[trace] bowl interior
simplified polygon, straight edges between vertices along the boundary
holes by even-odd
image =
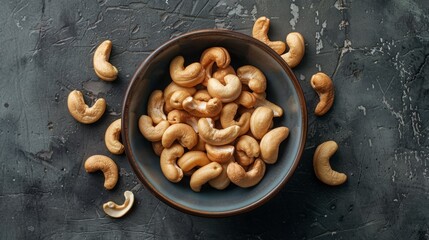
[[[230,31],[212,30],[206,30],[186,34],[164,44],[149,56],[138,69],[130,85],[125,98],[122,118],[123,122],[123,138],[129,160],[134,170],[142,182],[159,198],[174,207],[189,213],[207,216],[220,216],[231,215],[255,208],[277,193],[292,174],[298,164],[304,145],[306,133],[306,113],[304,97],[297,81],[291,71],[276,53],[263,44],[246,35]],[[287,126],[290,130],[290,134],[287,140],[281,144],[278,161],[273,165],[267,165],[266,174],[259,184],[251,188],[243,189],[231,184],[227,189],[220,191],[207,186],[203,187],[200,193],[193,192],[189,186],[189,177],[185,177],[180,183],[171,183],[164,177],[159,164],[159,157],[154,154],[151,143],[144,138],[138,128],[138,119],[143,114],[147,114],[146,108],[149,95],[153,90],[165,88],[171,81],[169,74],[169,63],[177,54],[185,57],[186,65],[199,60],[201,53],[206,49],[214,46],[221,46],[228,50],[231,56],[231,65],[236,69],[241,66],[250,64],[262,70],[267,79],[267,99],[281,106],[284,110],[284,115],[280,118],[275,118],[274,126]]]

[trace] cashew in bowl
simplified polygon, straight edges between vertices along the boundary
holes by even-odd
[[[242,135],[238,140],[235,145],[236,149],[236,156],[235,158],[238,163],[242,166],[248,166],[254,162],[254,159],[258,157],[260,153],[260,148],[258,142],[253,137],[246,135]]]
[[[251,116],[250,121],[250,129],[254,137],[259,140],[267,133],[271,125],[272,125],[274,113],[273,112],[270,108],[264,107],[257,107]]]
[[[236,114],[238,109],[238,105],[235,103],[227,103],[223,108],[221,112],[220,119],[220,123],[221,121],[222,128],[227,128],[227,127],[235,125],[240,126],[240,132],[239,134],[240,136],[244,134],[249,130],[250,126],[251,113],[243,113],[240,117],[238,121],[234,120]]]
[[[157,124],[157,125],[153,126],[153,123],[152,118],[146,115],[142,115],[139,119],[138,124],[139,129],[143,136],[148,140],[152,142],[159,141],[161,140],[163,135],[166,130],[170,125],[168,121],[164,120]]]
[[[206,144],[205,141],[201,138],[202,137],[198,135],[198,142],[196,146],[193,146],[195,147],[190,150],[192,151],[206,151],[205,144]]]
[[[186,91],[191,95],[195,94],[196,90],[194,87],[182,87],[178,85],[173,82],[172,82],[164,89],[163,93],[164,99],[165,104],[164,111],[168,113],[174,109],[170,104],[170,99],[173,93],[177,92],[178,91]]]
[[[246,171],[242,166],[235,162],[232,162],[228,165],[227,170],[227,174],[230,180],[236,185],[243,188],[246,188],[254,186],[259,183],[262,179],[265,173],[266,168],[265,163],[259,158],[255,160],[255,161],[248,169],[246,173]]]
[[[227,174],[227,167],[229,164],[229,162],[225,163],[222,163],[221,165],[222,167],[222,171],[220,175],[215,178],[211,179],[212,180],[208,181],[209,185],[214,188],[220,190],[222,190],[229,186],[231,181],[230,180]]]
[[[253,93],[256,99],[254,107],[256,108],[262,106],[270,108],[273,112],[274,113],[274,117],[281,117],[283,114],[283,109],[279,106],[271,102],[266,99],[265,94],[259,94]]]
[[[292,32],[287,35],[286,40],[287,46],[289,47],[289,51],[286,53],[281,55],[282,59],[283,58],[290,68],[293,68],[297,66],[301,61],[304,55],[305,51],[305,45],[303,36],[300,33],[296,32]]]
[[[204,117],[202,118],[209,117],[214,117],[218,115],[221,111],[222,109],[222,102],[217,98],[213,98],[206,102],[207,101],[202,101],[196,100],[192,97],[187,97],[187,98],[183,100],[182,105],[184,110],[188,112],[192,115],[196,117]]]
[[[197,85],[203,81],[205,77],[205,71],[201,64],[197,62],[188,65],[185,69],[184,65],[185,59],[181,56],[177,56],[171,61],[170,66],[170,75],[172,80],[178,85],[184,87],[193,87]]]
[[[289,129],[286,127],[278,127],[273,129],[266,134],[265,135],[260,142],[260,156],[263,161],[268,164],[273,164],[277,161],[279,149],[279,147],[282,141],[283,141],[288,137],[289,133]]]
[[[221,83],[218,79],[214,78],[210,78],[208,81],[207,88],[209,94],[214,97],[219,99],[224,103],[231,102],[238,98],[239,97],[241,93],[242,85],[240,79],[236,76],[231,74],[224,76],[224,79],[225,85]]]
[[[234,141],[238,136],[240,132],[240,127],[235,125],[233,126],[228,127],[224,129],[217,129],[212,126],[207,118],[200,118],[198,122],[198,124],[199,134],[206,143],[217,146],[224,145],[228,144]]]
[[[222,167],[219,163],[215,162],[212,162],[200,168],[193,173],[190,180],[190,186],[192,190],[196,192],[200,192],[202,185],[203,185],[212,179],[213,179],[219,176],[222,172]]]
[[[125,191],[124,194],[125,200],[123,204],[121,205],[117,204],[112,201],[106,202],[108,203],[103,204],[103,209],[105,213],[111,217],[115,218],[119,218],[123,216],[130,210],[133,205],[134,201],[134,194],[130,191]]]
[[[181,123],[177,123],[172,125],[167,128],[162,136],[162,144],[165,148],[169,148],[173,143],[176,140],[184,147],[191,149],[197,144],[198,140],[198,136],[195,132],[192,127],[186,124]]]
[[[242,91],[240,95],[234,102],[240,105],[241,105],[246,108],[253,108],[256,102],[256,99],[254,95],[248,91]]]
[[[182,104],[184,99],[190,96],[189,92],[185,91],[177,91],[173,93],[170,98],[170,106],[174,108],[175,109],[182,110],[183,108]]]
[[[266,88],[266,78],[264,74],[257,68],[248,64],[237,69],[237,75],[241,82],[244,84],[248,85],[251,90],[256,93],[261,93],[265,92]]]
[[[205,75],[206,73],[205,79],[202,84],[207,87],[207,83],[208,79],[212,77],[212,68],[214,63],[216,62],[217,67],[221,68],[225,68],[229,66],[231,60],[230,56],[228,52],[225,48],[221,47],[213,47],[205,50],[202,54],[200,60],[201,65],[202,65],[205,70]]]
[[[91,173],[100,170],[103,172],[105,179],[104,183],[104,187],[109,190],[113,189],[115,186],[118,180],[118,168],[115,162],[110,158],[106,156],[102,155],[93,155],[86,160],[84,166],[86,172]]]
[[[176,143],[177,144],[174,144],[170,147],[163,150],[160,157],[160,164],[161,170],[166,178],[170,181],[173,182],[179,182],[183,177],[183,172],[181,168],[177,166],[176,162],[178,158],[180,158],[184,153],[184,149],[181,145]]]
[[[203,101],[207,102],[208,101],[212,98],[206,89],[201,89],[194,93],[193,97],[195,100]]]
[[[190,151],[186,153],[183,156],[178,159],[177,164],[184,172],[188,172],[194,168],[198,166],[201,167],[206,165],[210,163],[212,161],[210,161],[205,153],[201,151]]]
[[[185,123],[189,125],[193,128],[196,133],[198,133],[198,125],[197,127],[198,122],[198,118],[195,117],[188,113],[189,112],[178,110],[174,110],[168,113],[168,120],[170,124],[183,123]]]
[[[86,124],[90,124],[95,122],[101,118],[105,111],[106,107],[106,103],[104,99],[100,98],[96,101],[92,107],[89,107],[85,102],[83,96],[81,92],[77,90],[73,90],[68,96],[67,105],[68,105],[68,109],[73,118],[82,123]]]
[[[314,74],[311,79],[311,85],[312,87],[317,93],[319,95],[320,101],[317,105],[315,111],[315,115],[320,116],[324,115],[325,113],[329,111],[333,104],[334,100],[334,86],[332,81],[330,77],[325,74],[321,72],[317,72],[319,73]]]
[[[164,148],[162,145],[162,142],[160,141],[155,141],[157,142],[152,142],[152,149],[153,147],[154,153],[158,156],[160,156]]]
[[[230,161],[233,156],[235,147],[233,145],[213,146],[215,145],[205,144],[205,148],[207,152],[207,157],[212,161],[220,163],[226,163]]]
[[[109,59],[112,47],[112,43],[110,40],[106,40],[100,44],[95,51],[93,58],[93,64],[94,70],[97,76],[103,80],[108,81],[112,81],[116,79],[118,74],[118,69],[114,66],[108,61]]]
[[[105,144],[108,150],[113,154],[122,154],[124,151],[124,147],[122,143],[119,140],[121,132],[121,119],[116,120],[110,124],[105,133]]]
[[[262,16],[255,21],[252,32],[252,36],[257,39],[263,42],[279,54],[281,54],[285,51],[286,47],[285,43],[281,41],[270,41],[268,37],[268,32],[270,24],[270,19],[264,16]]]
[[[338,172],[333,170],[330,165],[329,161],[332,155],[337,151],[338,147],[337,143],[333,141],[328,141],[319,145],[316,149],[313,159],[313,165],[316,176],[319,180],[328,185],[335,186],[343,184],[347,179],[347,175]]]
[[[163,110],[164,106],[164,103],[163,92],[159,90],[154,90],[156,91],[153,91],[149,98],[148,103],[147,110],[148,116],[150,116],[155,124],[157,124],[164,120],[166,120],[166,116]]]
[[[224,79],[225,76],[229,74],[236,75],[236,73],[233,67],[229,65],[225,68],[219,68],[214,72],[212,77],[217,79],[223,84],[225,83],[223,79]]]

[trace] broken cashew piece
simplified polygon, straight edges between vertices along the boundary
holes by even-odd
[[[182,110],[183,108],[182,104],[184,99],[185,99],[190,96],[189,92],[185,91],[177,91],[173,93],[170,98],[170,106],[174,108],[175,109]]]
[[[211,161],[221,163],[226,163],[230,161],[233,156],[235,147],[233,145],[213,146],[215,145],[205,144],[205,148],[207,152],[207,156]]]
[[[271,102],[266,99],[265,94],[261,94],[253,93],[253,94],[255,97],[256,101],[254,106],[255,108],[263,106],[266,107],[270,108],[273,112],[274,113],[274,117],[281,117],[283,114],[283,109],[279,106]]]
[[[261,93],[265,92],[266,88],[266,78],[262,71],[255,67],[250,65],[246,65],[237,69],[237,75],[238,77],[242,83],[248,85],[248,86],[253,92],[257,93]]]
[[[130,210],[133,205],[134,201],[134,194],[130,191],[125,191],[124,194],[125,200],[123,204],[119,205],[112,201],[106,202],[108,203],[103,204],[103,209],[105,213],[111,217],[115,218],[119,218],[123,216]]]
[[[259,140],[267,133],[270,127],[273,123],[273,118],[274,114],[272,110],[270,108],[261,106],[255,109],[255,110],[251,116],[250,121],[250,129],[254,137]]]
[[[77,90],[73,90],[68,96],[67,105],[68,105],[68,109],[73,118],[79,122],[86,124],[90,124],[95,122],[101,118],[105,111],[106,107],[106,103],[104,99],[100,98],[96,101],[92,107],[89,107],[85,102],[83,96],[81,92]]]
[[[200,192],[202,185],[203,185],[209,181],[219,176],[222,172],[222,167],[219,163],[215,162],[212,162],[200,168],[193,173],[190,180],[190,186],[192,190],[196,192]]]
[[[139,129],[143,136],[148,140],[152,142],[160,141],[161,140],[163,135],[166,130],[170,125],[168,121],[164,120],[154,126],[153,127],[153,123],[152,118],[146,115],[142,115],[139,119],[138,124]]]
[[[164,148],[164,149],[161,154],[160,159],[160,164],[161,170],[166,178],[170,181],[173,182],[179,182],[183,177],[183,172],[181,168],[177,166],[176,162],[178,158],[180,158],[184,153],[184,148],[179,144],[174,144],[169,148]]]
[[[105,133],[105,144],[107,148],[112,154],[116,154],[118,155],[123,153],[124,151],[124,145],[119,141],[121,133],[121,119],[116,120],[110,124]]]
[[[224,103],[231,102],[238,98],[241,94],[242,86],[240,79],[236,76],[231,74],[224,76],[224,80],[225,84],[222,84],[219,80],[215,78],[211,78],[208,80],[207,87],[208,93],[212,96],[219,99]]]
[[[238,105],[235,103],[227,103],[223,108],[220,115],[220,120],[222,128],[226,128],[235,125],[240,126],[240,131],[239,136],[244,135],[249,130],[250,126],[250,122],[251,116],[252,114],[247,112],[242,114],[238,120],[238,121],[234,120],[238,109]]]
[[[290,50],[286,53],[281,55],[282,59],[283,58],[290,68],[293,68],[297,66],[301,61],[304,55],[305,51],[305,45],[303,36],[300,33],[296,32],[292,32],[287,35],[286,39],[286,43],[289,49]]]
[[[260,149],[259,144],[256,139],[252,137],[247,135],[242,135],[238,140],[235,145],[236,149],[236,156],[235,158],[238,163],[242,166],[248,166],[253,163],[255,158],[259,157],[260,153]]]
[[[288,137],[289,133],[289,129],[286,127],[278,127],[273,129],[266,134],[265,135],[260,142],[260,157],[265,163],[269,164],[273,164],[277,161],[278,157],[279,149],[280,144]]]
[[[317,72],[319,73],[314,74],[311,79],[311,85],[312,87],[317,93],[319,95],[320,101],[317,105],[314,112],[316,116],[321,116],[328,112],[332,106],[334,101],[334,86],[332,81],[330,77],[325,74],[321,72]]]
[[[198,122],[198,118],[193,116],[187,112],[186,111],[178,110],[174,110],[170,112],[169,112],[167,117],[170,124],[183,123],[185,123],[189,125],[193,128],[196,133],[198,133],[198,125],[197,127]]]
[[[165,131],[163,135],[162,136],[162,144],[165,148],[169,148],[173,143],[176,140],[184,147],[191,149],[198,143],[198,136],[195,132],[192,127],[186,124],[182,123],[178,123],[176,124],[170,125]]]
[[[84,166],[86,172],[91,173],[99,170],[103,172],[105,179],[104,183],[104,187],[109,190],[113,189],[115,186],[118,180],[118,168],[115,162],[110,158],[106,156],[102,155],[93,155],[86,160]]]
[[[207,118],[200,118],[198,122],[198,124],[199,134],[204,141],[209,144],[219,146],[228,144],[234,141],[238,136],[240,132],[240,127],[235,125],[233,126],[228,127],[224,129],[217,129],[212,126]]]
[[[192,170],[194,168],[198,166],[201,167],[206,165],[210,163],[211,162],[208,158],[205,152],[199,151],[189,151],[177,160],[177,164],[184,172],[188,172]]]
[[[264,16],[262,16],[255,21],[252,32],[252,36],[257,39],[263,42],[279,54],[281,54],[285,51],[286,47],[285,43],[281,41],[271,41],[268,37],[268,32],[270,24],[270,19]]]
[[[347,175],[338,172],[333,170],[330,165],[329,161],[332,155],[337,151],[338,147],[337,143],[333,141],[328,141],[319,145],[316,149],[313,159],[313,165],[316,176],[319,180],[328,185],[335,186],[343,184],[347,179]]]
[[[155,124],[157,124],[164,120],[166,120],[166,116],[163,110],[164,106],[164,102],[163,93],[161,90],[156,90],[151,93],[151,94],[148,101],[147,111],[149,117],[150,116]]]
[[[240,105],[241,105],[246,108],[253,108],[256,102],[256,99],[254,95],[248,91],[242,91],[240,95],[234,102]]]
[[[100,44],[95,51],[93,58],[93,64],[94,70],[97,76],[103,80],[108,81],[112,81],[116,79],[118,74],[118,72],[117,68],[110,63],[109,60],[110,55],[112,47],[112,43],[110,40],[106,40]]]
[[[183,109],[192,115],[196,117],[204,117],[202,118],[209,117],[214,117],[216,116],[221,112],[222,108],[222,102],[217,98],[213,98],[206,102],[207,101],[203,101],[195,100],[192,96],[185,98],[182,103]]]
[[[246,171],[242,166],[235,162],[232,162],[228,165],[227,170],[227,174],[230,180],[236,185],[243,188],[246,188],[254,186],[260,182],[263,177],[265,173],[266,168],[265,163],[259,158],[255,160],[255,161],[248,169],[246,173]]]
[[[197,62],[188,65],[185,69],[184,65],[185,61],[183,56],[177,56],[171,61],[170,66],[170,75],[172,80],[178,85],[184,87],[193,87],[197,85],[203,81],[205,77],[205,71],[201,64]]]

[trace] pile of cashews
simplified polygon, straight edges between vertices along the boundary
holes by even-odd
[[[147,115],[140,116],[138,124],[140,131],[145,138],[152,142],[153,150],[160,158],[160,168],[166,179],[175,183],[181,181],[185,175],[190,176],[190,186],[193,191],[200,192],[203,185],[207,183],[213,188],[221,190],[229,186],[230,182],[240,187],[246,188],[254,186],[259,183],[265,174],[266,164],[273,164],[277,161],[280,144],[289,136],[289,129],[285,127],[277,127],[273,129],[273,118],[283,116],[283,108],[266,99],[266,92],[267,81],[265,75],[256,67],[249,65],[240,67],[236,70],[230,65],[231,59],[227,49],[220,47],[212,47],[205,50],[202,54],[199,62],[195,62],[185,66],[185,59],[181,56],[175,57],[170,63],[170,75],[172,82],[163,90],[154,90],[149,97],[147,108]]]

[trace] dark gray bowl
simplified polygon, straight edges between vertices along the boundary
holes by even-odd
[[[163,44],[150,55],[138,68],[132,79],[123,102],[122,121],[122,138],[129,161],[136,174],[148,190],[164,202],[177,209],[194,215],[216,217],[236,215],[255,208],[263,204],[281,190],[284,185],[292,175],[298,164],[305,144],[307,124],[307,114],[303,92],[292,71],[277,53],[261,42],[241,33],[225,30],[201,30],[182,35]],[[143,137],[138,128],[138,120],[141,115],[146,113],[146,108],[149,95],[153,90],[163,89],[171,82],[169,74],[169,63],[176,55],[183,55],[188,64],[199,60],[201,53],[206,49],[214,46],[226,47],[231,56],[231,64],[235,69],[246,64],[254,65],[263,71],[267,79],[267,98],[279,105],[285,110],[283,117],[275,119],[275,126],[287,126],[290,130],[290,134],[287,140],[282,143],[278,161],[273,165],[267,165],[266,174],[259,184],[251,188],[243,189],[232,184],[226,189],[221,191],[208,187],[203,187],[200,193],[193,192],[189,186],[189,178],[185,177],[180,183],[171,183],[164,177],[159,164],[159,157],[154,154],[151,143]]]

